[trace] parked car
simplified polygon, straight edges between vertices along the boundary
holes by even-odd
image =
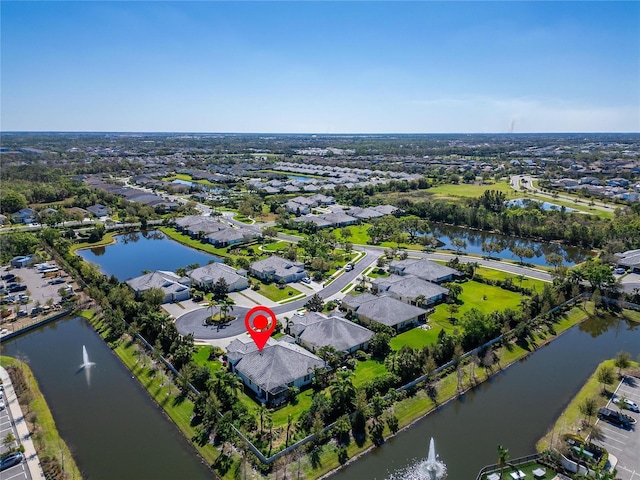
[[[12,293],[22,291],[28,290],[26,285],[18,284],[19,285],[14,285],[10,287],[9,287],[8,291]]]
[[[309,277],[305,277],[300,280],[304,283],[308,284],[311,283],[311,279],[310,281]]]
[[[614,269],[614,273],[617,274],[621,275],[625,273],[627,271],[624,268],[620,267]]]
[[[630,410],[635,412],[640,413],[640,409],[638,405],[638,404],[633,401],[626,398],[623,401],[624,407]]]
[[[43,308],[41,307],[35,307],[31,309],[31,316],[35,316],[43,312]]]
[[[16,278],[16,275],[14,274],[4,274],[6,275],[2,275],[1,279],[7,281],[11,282],[12,281]]]
[[[345,271],[349,271],[353,270],[354,267],[353,264],[349,263],[344,267]]]
[[[0,460],[0,472],[17,465],[22,462],[25,456],[20,452],[15,452],[4,456]]]
[[[53,285],[62,284],[60,283],[65,283],[65,280],[62,278],[55,278],[51,280],[50,279],[49,284]]]
[[[4,402],[0,401],[0,411],[4,410],[5,406]]]
[[[22,317],[27,316],[28,313],[26,309],[23,309],[19,310],[17,315],[18,317]]]

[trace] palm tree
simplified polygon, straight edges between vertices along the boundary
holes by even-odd
[[[348,370],[341,370],[336,373],[335,377],[330,386],[330,391],[335,410],[339,413],[347,412],[351,410],[356,395],[356,391],[352,381],[352,372]]]
[[[509,459],[509,450],[504,448],[502,445],[498,445],[498,465],[500,468],[500,478],[502,478],[504,470],[507,465],[507,463]]]
[[[266,403],[261,403],[257,408],[257,414],[260,421],[259,432],[260,430],[260,436],[262,436],[264,423],[265,416],[268,414],[268,410],[265,404]]]
[[[220,311],[223,321],[226,322],[228,321],[228,314],[232,307],[235,303],[231,298],[227,297],[225,297],[220,303]]]
[[[210,313],[209,319],[212,324],[214,320],[214,316],[213,312],[214,308],[218,306],[218,304],[216,300],[212,298],[212,299],[207,302],[207,307]]]

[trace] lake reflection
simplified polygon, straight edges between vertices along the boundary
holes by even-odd
[[[113,275],[121,281],[134,277],[142,275],[144,271],[164,270],[175,271],[179,268],[195,264],[202,266],[214,261],[221,261],[218,257],[211,255],[183,245],[166,237],[161,231],[155,230],[151,231],[135,232],[116,236],[117,244],[78,251],[77,253],[86,261],[97,264],[105,275]]]
[[[491,257],[517,261],[521,260],[511,250],[515,245],[530,248],[534,251],[534,258],[525,259],[526,263],[537,265],[548,265],[544,257],[552,253],[556,253],[562,256],[565,265],[572,266],[586,260],[589,252],[573,247],[569,247],[553,243],[539,242],[531,240],[511,237],[503,235],[471,230],[463,228],[445,225],[431,224],[432,235],[444,244],[440,248],[451,250],[455,250],[451,242],[455,238],[465,240],[466,246],[461,252],[470,254],[487,255],[482,250],[482,243],[487,242],[500,242],[507,247],[500,253],[493,253]]]

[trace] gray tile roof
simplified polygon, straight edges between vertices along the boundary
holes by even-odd
[[[441,264],[424,259],[420,260],[412,259],[393,261],[388,264],[391,270],[398,270],[403,275],[414,275],[427,281],[435,282],[442,278],[452,275],[457,276],[461,275],[461,272]]]
[[[125,281],[135,292],[143,292],[152,288],[160,288],[166,291],[178,291],[184,288],[191,281],[187,278],[181,277],[172,272],[166,271],[154,271],[154,272],[130,279]]]
[[[422,279],[412,275],[401,276],[397,275],[392,275],[386,278],[378,278],[373,280],[372,284],[377,286],[380,291],[385,291],[405,297],[414,299],[423,294],[427,299],[443,295],[448,295],[449,291],[445,288],[431,282]]]
[[[352,298],[348,295],[344,297],[343,302],[347,301],[346,305],[351,305],[355,310],[357,315],[388,326],[394,326],[406,321],[414,319],[427,313],[426,310],[407,304],[387,295],[379,296],[368,294],[363,294]]]
[[[187,271],[187,275],[196,282],[201,283],[216,283],[220,278],[224,278],[227,284],[231,285],[243,277],[234,268],[222,263],[213,263],[191,270]]]
[[[277,341],[274,345],[266,345],[262,351],[255,350],[244,355],[236,365],[235,370],[241,373],[265,391],[274,392],[279,390],[298,379],[312,373],[314,367],[320,368],[325,366],[325,362],[318,357],[296,345]]]
[[[300,273],[304,271],[304,266],[301,262],[291,261],[274,255],[269,258],[252,263],[250,267],[253,271],[263,273],[261,274],[266,274],[270,273],[277,277],[285,277],[295,273]]]
[[[306,327],[300,336],[301,340],[318,348],[325,346],[331,346],[335,348],[339,351],[347,351],[357,346],[368,342],[375,333],[370,330],[345,319],[338,317],[327,317]]]

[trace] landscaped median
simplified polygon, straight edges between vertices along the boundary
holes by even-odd
[[[67,478],[82,478],[79,470],[66,443],[60,436],[51,412],[32,372],[27,364],[11,357],[1,356],[0,363],[9,373],[20,405],[24,414],[27,427],[30,433],[41,465],[46,478],[53,480],[61,480]]]

